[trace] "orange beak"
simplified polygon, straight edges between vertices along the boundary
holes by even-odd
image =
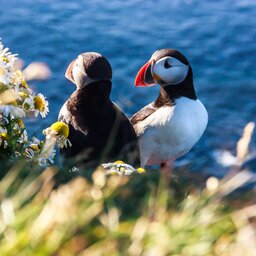
[[[151,71],[154,64],[154,61],[152,60],[143,65],[143,66],[139,71],[136,76],[134,84],[136,86],[141,86],[145,87],[148,86],[152,86],[156,84],[155,80],[154,79]]]
[[[72,76],[72,71],[74,63],[76,60],[76,59],[72,61],[69,65],[65,73],[65,77],[69,80],[74,83],[73,74]]]

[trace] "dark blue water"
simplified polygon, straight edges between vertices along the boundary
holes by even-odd
[[[34,1],[26,0],[0,0],[1,5],[0,16],[0,36],[4,44],[28,63],[37,60],[48,63],[53,73],[52,78],[46,82],[31,83],[35,90],[44,94],[50,102],[50,113],[47,118],[30,121],[28,127],[38,134],[46,127],[56,120],[59,109],[75,88],[64,77],[64,73],[67,66],[79,53],[87,51],[99,51],[108,58],[112,65],[114,74],[113,83],[112,99],[118,103],[129,116],[148,103],[155,99],[159,88],[133,88],[133,82],[138,70],[145,61],[149,59],[152,53],[159,48],[177,48],[187,56],[193,67],[196,90],[199,97],[207,107],[209,114],[209,124],[206,132],[198,144],[182,161],[189,161],[192,169],[213,172],[219,172],[223,171],[216,164],[212,156],[212,152],[217,149],[226,149],[233,150],[245,124],[250,121],[256,121],[256,1],[250,0],[197,1],[193,0],[161,0],[157,1],[133,0],[126,1],[106,0],[89,1],[43,0]],[[255,149],[255,136],[252,145]]]

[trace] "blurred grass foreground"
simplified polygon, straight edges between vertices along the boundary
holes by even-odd
[[[86,255],[147,255],[151,256],[166,255],[186,255],[190,256],[216,255],[249,256],[256,255],[256,214],[255,191],[244,185],[255,180],[255,175],[244,167],[244,163],[249,154],[249,145],[254,127],[252,122],[245,127],[242,137],[237,144],[237,154],[229,175],[222,180],[212,177],[198,181],[198,174],[186,177],[180,169],[168,184],[162,177],[160,172],[153,171],[140,174],[137,172],[130,176],[116,175],[107,175],[101,167],[83,177],[54,165],[55,144],[60,147],[68,146],[68,130],[63,124],[56,123],[45,130],[46,139],[42,142],[35,138],[29,139],[21,117],[33,114],[45,117],[48,112],[48,104],[42,94],[36,95],[28,86],[21,72],[13,68],[14,57],[0,43],[0,94],[0,152],[1,168],[0,195],[0,255],[8,256],[51,255],[61,256]],[[67,176],[66,182],[61,184],[60,176]]]
[[[234,191],[250,180],[253,176],[247,171],[242,171],[220,181],[212,177],[207,180],[204,189],[198,189],[192,178],[188,183],[180,178],[171,182],[170,187],[159,177],[159,173],[153,172],[140,175],[126,176],[116,175],[106,176],[100,168],[93,173],[92,178],[77,177],[55,189],[54,178],[59,171],[54,167],[49,167],[40,174],[30,173],[35,170],[29,170],[19,162],[9,170],[0,183],[1,198],[0,223],[0,255],[147,255],[251,255],[255,255],[256,249],[255,221],[256,207],[254,203],[255,192],[232,194]]]

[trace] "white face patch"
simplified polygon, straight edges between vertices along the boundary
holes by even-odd
[[[80,55],[79,55],[73,65],[72,73],[73,77],[75,83],[78,88],[82,88],[87,85],[93,82],[98,81],[97,79],[93,79],[89,77],[86,73],[84,69],[83,61],[83,57]]]
[[[84,70],[83,65],[83,61],[82,56],[79,55],[75,62],[74,61],[72,72],[73,77],[76,84],[79,83],[78,78],[82,77],[81,76],[81,74],[85,76],[87,76],[87,75]]]
[[[189,67],[189,66],[181,62],[177,59],[173,57],[164,57],[159,60],[155,63],[152,72],[153,70],[154,75],[158,76],[159,78],[168,84],[172,84],[174,85],[179,83],[183,81],[186,77],[188,73]]]

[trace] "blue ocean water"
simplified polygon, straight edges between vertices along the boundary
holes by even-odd
[[[52,78],[45,82],[34,82],[30,84],[36,91],[41,92],[47,97],[50,105],[50,113],[46,119],[36,119],[28,122],[28,128],[38,135],[46,127],[56,120],[60,107],[73,91],[74,87],[64,76],[66,67],[79,53],[87,51],[98,51],[107,57],[112,65],[113,71],[113,84],[112,99],[119,104],[129,116],[156,98],[159,88],[155,87],[145,88],[134,88],[133,82],[137,72],[154,51],[161,48],[177,48],[188,58],[193,68],[194,76],[194,82],[198,96],[207,108],[209,115],[209,124],[206,132],[194,149],[180,161],[190,163],[191,169],[209,172],[222,172],[213,157],[213,151],[220,149],[234,150],[237,141],[242,133],[243,127],[250,121],[256,121],[256,70],[255,66],[256,54],[256,1],[248,0],[226,0],[214,1],[192,0],[161,0],[157,1],[131,0],[127,1],[109,0],[97,0],[93,1],[83,0],[72,1],[62,0],[39,0],[35,1],[27,0],[0,0],[1,5],[0,16],[0,36],[5,46],[9,47],[13,53],[17,53],[28,64],[33,61],[44,61],[49,65],[53,73]],[[251,146],[255,147],[255,135]]]

